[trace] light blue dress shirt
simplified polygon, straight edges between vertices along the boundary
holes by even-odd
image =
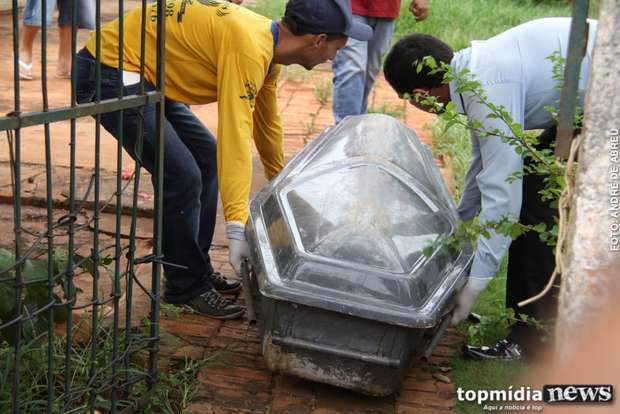
[[[541,129],[555,125],[555,120],[545,107],[549,105],[557,106],[560,96],[552,76],[553,62],[547,58],[558,50],[566,58],[571,18],[544,18],[522,24],[485,41],[473,41],[470,47],[456,53],[451,63],[456,74],[467,67],[474,79],[480,82],[489,101],[506,109],[514,121],[522,125],[524,130]],[[465,178],[464,192],[458,210],[460,217],[465,220],[473,219],[479,212],[481,221],[498,220],[504,216],[519,217],[522,203],[522,180],[507,181],[508,177],[523,169],[523,158],[515,152],[514,147],[495,136],[483,137],[471,133],[472,155],[469,169]],[[491,238],[480,237],[470,273],[473,277],[492,278],[498,270],[511,242],[511,238],[492,232]],[[490,110],[469,93],[457,94],[454,84],[450,83],[451,98],[457,111],[483,123],[485,131],[498,129],[510,136],[510,130],[503,121],[486,118]],[[592,51],[596,34],[597,20],[589,20],[589,31],[587,52],[582,64],[579,88],[579,100],[582,107],[592,62]]]

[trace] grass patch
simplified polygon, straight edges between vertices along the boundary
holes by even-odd
[[[196,400],[200,393],[200,388],[197,384],[197,377],[201,370],[210,367],[222,366],[227,367],[226,356],[225,351],[219,351],[207,357],[196,361],[188,357],[167,372],[160,372],[159,379],[155,394],[151,398],[147,407],[143,409],[144,414],[194,414],[194,411],[187,410],[190,405]]]
[[[249,4],[245,7],[257,13],[265,16],[271,19],[275,20],[279,20],[284,14],[285,4],[286,6],[286,0],[259,0],[253,4]]]
[[[417,23],[409,10],[410,0],[401,2],[401,16],[397,19],[393,42],[410,33],[417,32],[430,34],[439,38],[449,44],[453,49],[458,50],[468,47],[472,40],[482,40],[487,39],[508,29],[531,20],[546,17],[571,16],[571,0],[498,0],[494,1],[482,0],[430,0],[428,19]],[[260,0],[255,3],[247,5],[247,8],[274,20],[279,20],[284,14],[286,0]],[[595,18],[598,16],[599,0],[591,0],[589,17]]]
[[[487,39],[517,25],[536,18],[567,16],[571,16],[571,2],[563,0],[497,0],[493,1],[483,0],[429,0],[429,16],[425,21],[416,22],[409,10],[409,1],[402,2],[401,13],[396,25],[394,41],[412,32],[417,32],[430,34],[439,38],[456,50],[468,47],[471,40],[482,40]],[[596,17],[598,13],[598,0],[591,1],[590,17]]]
[[[525,362],[505,362],[470,360],[457,353],[452,361],[455,386],[464,390],[481,390],[506,389],[511,385],[518,386],[520,380],[529,368]],[[506,259],[496,277],[490,283],[477,302],[474,311],[484,316],[488,322],[480,332],[479,338],[475,341],[477,345],[491,345],[504,338],[508,333],[508,325],[502,317],[506,313],[505,302],[506,270],[507,263]],[[475,402],[457,401],[456,411],[463,414],[472,414],[485,413],[482,407]],[[456,328],[462,333],[466,333],[472,324],[468,322],[464,322]]]
[[[555,16],[569,16],[571,12],[571,2],[567,0],[498,0],[491,2],[487,0],[430,0],[429,16],[424,22],[416,22],[408,9],[410,1],[402,1],[401,13],[396,25],[395,40],[411,32],[421,32],[435,35],[445,41],[454,48],[460,49],[468,46],[470,41],[474,39],[486,39],[511,27],[536,18]],[[247,4],[248,8],[258,13],[275,20],[283,16],[286,0],[260,0],[253,4]],[[590,16],[595,17],[598,13],[598,0],[592,0],[590,8]]]
[[[296,82],[307,82],[312,80],[314,73],[297,64],[292,65],[284,66],[283,65],[279,80],[283,82],[289,82],[287,81]]]
[[[322,105],[320,106],[325,106],[329,101],[332,95],[333,84],[332,83],[331,78],[327,79],[321,79],[316,83],[313,91],[315,99]]]
[[[383,104],[368,107],[367,112],[370,113],[379,113],[388,115],[394,117],[398,119],[404,119],[406,113],[406,109],[403,105],[399,104],[381,103]]]
[[[502,318],[506,313],[505,301],[506,281],[507,260],[504,261],[495,278],[489,284],[478,300],[473,311],[483,316],[483,327],[473,341],[470,337],[469,343],[475,345],[491,345],[504,338],[509,334],[509,323]],[[472,324],[465,322],[459,328],[462,332],[467,332]]]
[[[167,370],[159,373],[158,383],[154,393],[149,394],[146,382],[147,368],[143,365],[147,359],[147,351],[143,349],[147,341],[146,333],[139,338],[133,337],[129,348],[135,348],[135,352],[131,353],[131,361],[127,370],[121,360],[117,368],[117,383],[120,389],[117,395],[117,411],[133,408],[133,412],[165,414],[182,413],[197,396],[199,389],[196,385],[195,381],[199,371],[206,367],[226,365],[226,355],[224,351],[216,352],[200,360],[195,361],[187,358],[183,361],[165,362],[171,365]],[[96,412],[109,412],[111,408],[111,363],[113,355],[113,342],[111,329],[101,328],[98,332],[96,353],[93,359],[92,342],[72,345],[69,362],[71,367],[70,395],[65,394],[65,355],[67,344],[65,338],[58,335],[54,337],[51,357],[53,389],[51,404],[53,412],[79,413],[90,412],[91,403]],[[46,339],[33,342],[23,342],[21,350],[20,366],[19,409],[25,413],[43,413],[47,410],[48,358]],[[0,414],[9,414],[12,410],[12,379],[16,371],[14,363],[14,349],[5,342],[0,343]],[[98,393],[94,401],[90,401],[89,385],[93,380]],[[120,332],[120,346],[123,353],[124,332]],[[96,369],[94,376],[92,369]]]
[[[464,390],[482,390],[507,389],[511,385],[518,385],[519,378],[524,375],[528,367],[524,364],[519,362],[513,362],[509,363],[493,361],[471,361],[456,357],[453,362],[454,378],[456,385]],[[456,411],[462,414],[479,414],[489,412],[483,410],[483,406],[478,405],[477,402],[457,402]]]

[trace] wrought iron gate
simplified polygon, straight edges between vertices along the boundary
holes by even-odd
[[[161,236],[162,230],[164,83],[164,0],[157,0],[157,52],[156,91],[144,92],[145,32],[147,1],[142,0],[142,40],[140,93],[124,97],[121,85],[116,99],[101,100],[101,0],[95,1],[97,51],[96,56],[96,95],[93,103],[76,104],[77,0],[72,1],[72,61],[70,107],[51,108],[48,101],[47,56],[47,21],[41,18],[41,78],[42,108],[37,112],[22,112],[20,101],[19,56],[19,15],[18,0],[13,0],[12,19],[14,106],[12,112],[0,117],[0,132],[8,138],[1,141],[3,148],[9,147],[14,223],[14,245],[3,251],[5,261],[0,263],[0,413],[79,412],[120,412],[132,409],[137,398],[152,392],[157,380],[157,358],[159,335],[159,289],[162,248]],[[154,178],[153,250],[151,255],[136,258],[136,232],[138,196],[141,178],[139,161],[130,182],[133,186],[132,204],[123,209],[122,194],[127,185],[122,178],[122,132],[118,139],[116,162],[116,190],[110,200],[102,199],[100,184],[101,176],[101,114],[118,111],[118,123],[122,123],[122,111],[131,108],[141,108],[154,103],[157,108],[157,134]],[[34,236],[34,241],[25,242],[23,225],[22,128],[44,125],[46,202],[46,229]],[[70,173],[67,204],[61,207],[54,202],[50,123],[70,121]],[[92,145],[95,160],[89,185],[84,194],[78,194],[76,187],[76,145]],[[146,326],[140,329],[131,326],[133,285],[145,290],[150,300],[150,312]],[[104,246],[100,239],[100,216],[114,202],[115,234],[112,242]],[[76,139],[76,122],[79,117],[95,117],[94,141],[80,142]],[[91,322],[85,339],[76,341],[74,326],[74,313],[89,309]],[[151,288],[145,287],[135,279],[135,265],[152,262]],[[81,256],[76,252],[76,237],[79,232],[93,232],[89,255]],[[103,264],[110,268],[112,292],[108,297],[101,297],[98,287]],[[118,0],[119,20],[119,71],[123,71],[123,0]],[[132,212],[129,239],[121,239],[121,217],[123,210]],[[78,223],[77,218],[90,194],[94,197],[91,216],[86,223]],[[78,292],[75,283],[77,277],[89,277],[92,284],[92,292]],[[76,300],[78,293],[89,296],[87,303],[79,305]],[[111,317],[103,324],[102,309],[112,309]],[[60,248],[56,241],[61,235],[69,241]],[[125,306],[125,323],[121,323],[121,299]],[[61,208],[67,208],[60,220],[53,215]],[[46,10],[49,0],[41,0],[42,10]],[[138,134],[138,147],[142,148],[142,135]]]

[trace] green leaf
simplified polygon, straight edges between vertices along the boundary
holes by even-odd
[[[424,59],[425,62],[428,67],[432,69],[436,69],[438,66],[436,60],[431,56],[426,56]]]
[[[0,283],[0,319],[5,321],[9,318],[9,314],[12,313],[15,303],[15,291],[14,282],[8,280]],[[5,249],[0,249],[0,270],[8,268],[14,264],[14,257],[13,253]],[[11,271],[4,274],[0,275],[1,278],[14,277],[14,272]]]
[[[479,120],[472,120],[470,123],[470,127],[475,130],[481,130],[483,127],[483,122]]]
[[[515,239],[519,237],[519,236],[523,234],[525,229],[517,223],[518,224],[513,225],[510,230],[510,235],[512,239]]]
[[[4,328],[0,332],[0,340],[5,340],[8,344],[12,346],[16,344],[17,342],[17,326],[15,323]],[[7,319],[11,319],[15,317],[14,313]]]
[[[6,249],[0,248],[0,270],[6,269],[13,265],[14,261],[14,256],[12,252]]]
[[[65,323],[67,319],[68,313],[68,309],[64,306],[60,307],[56,307],[55,306],[53,315],[54,323],[59,324]],[[61,303],[62,302],[60,298],[55,294],[54,293],[54,298],[57,303]]]
[[[28,259],[24,262],[23,271],[23,276],[24,280],[28,282],[47,281],[48,277],[47,266],[47,260],[42,260]]]
[[[68,288],[69,290],[68,282],[66,277],[64,277],[64,272],[66,271],[68,262],[68,256],[66,252],[60,249],[55,249],[53,256],[53,265],[55,281],[55,284],[59,284],[62,289],[66,298],[68,295]]]
[[[94,274],[94,267],[92,259],[89,256],[88,258],[77,253],[74,253],[74,262],[75,266],[84,270],[88,273],[92,275]]]
[[[62,272],[66,269],[68,261],[68,256],[66,252],[60,249],[54,249],[53,256],[53,262],[54,274],[58,274]]]
[[[49,304],[48,289],[45,283],[38,283],[27,286],[26,294],[24,298],[24,305],[25,313],[32,315]],[[48,318],[48,311],[44,311],[39,313],[32,319],[23,324],[23,330],[24,338],[29,340],[46,331],[50,322]]]
[[[6,281],[1,283],[0,284],[0,321],[7,320],[6,316],[12,312],[15,306],[15,289],[11,281]]]

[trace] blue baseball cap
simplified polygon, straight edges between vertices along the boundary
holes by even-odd
[[[285,16],[294,20],[297,25],[299,30],[308,33],[342,34],[357,40],[366,41],[372,37],[373,33],[372,29],[367,25],[353,20],[352,11],[350,0],[289,0],[286,6]]]

